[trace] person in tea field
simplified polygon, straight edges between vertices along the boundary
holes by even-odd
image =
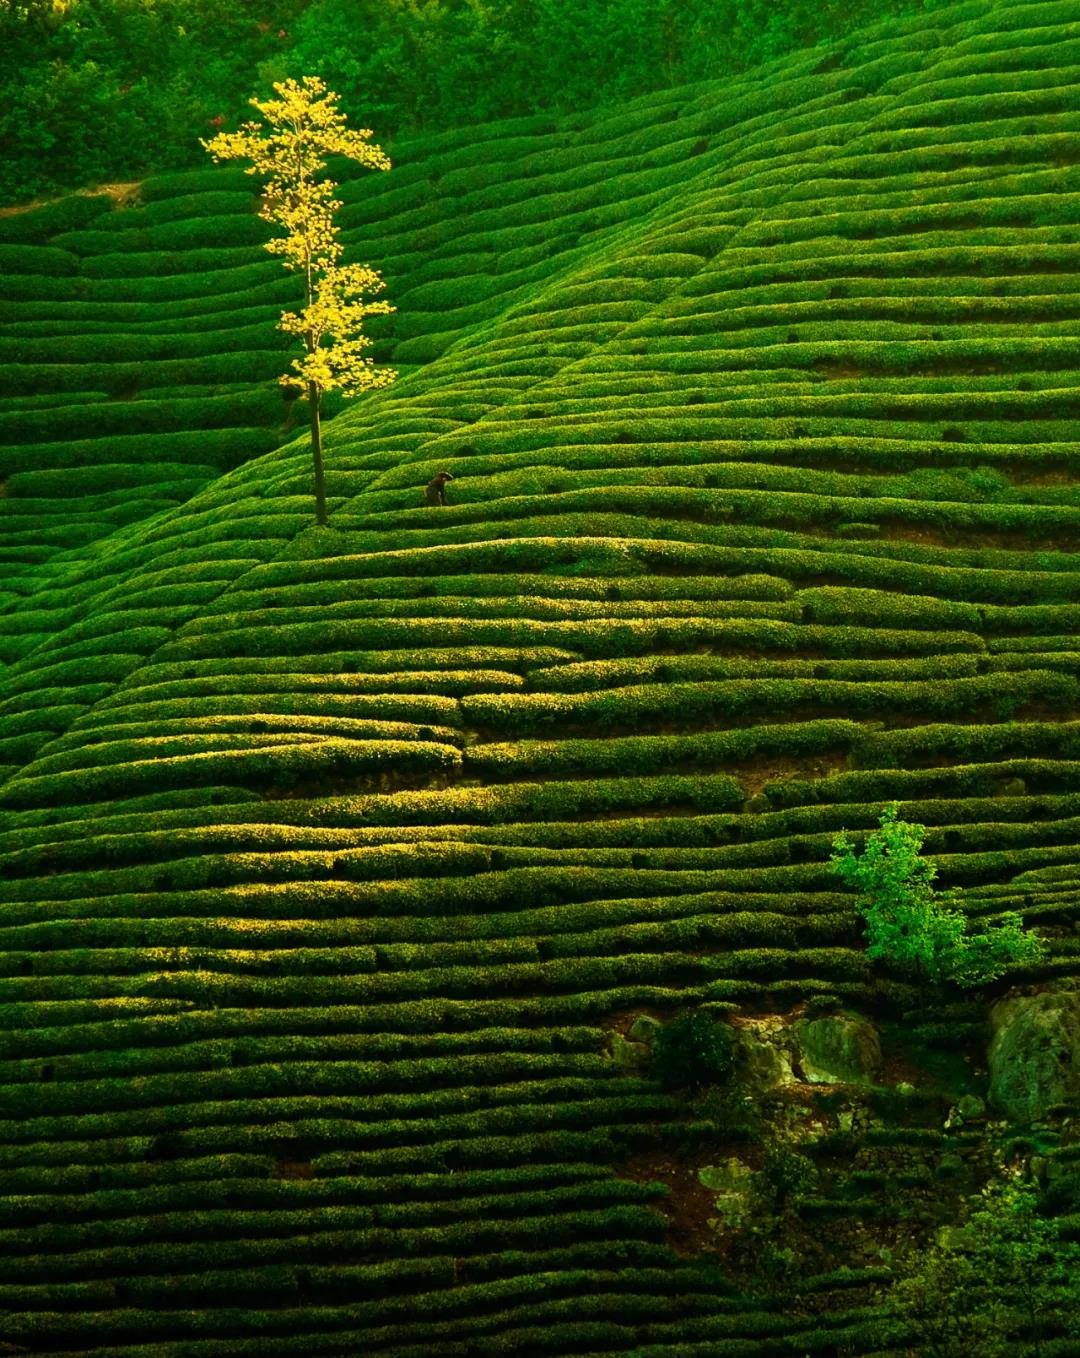
[[[430,505],[440,505],[445,506],[447,503],[445,491],[446,482],[455,479],[451,473],[444,471],[437,474],[428,484],[425,491],[425,504]]]

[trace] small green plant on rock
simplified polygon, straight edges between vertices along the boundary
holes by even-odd
[[[933,863],[919,856],[926,827],[898,820],[898,803],[894,803],[880,816],[880,829],[869,834],[861,856],[844,831],[834,837],[830,868],[858,891],[857,908],[866,920],[869,958],[885,958],[923,973],[931,981],[951,981],[962,986],[980,985],[998,978],[1012,966],[1030,964],[1042,957],[1044,944],[1032,931],[1025,931],[1018,913],[1005,911],[999,925],[981,932],[967,933],[967,918],[957,906],[958,892],[936,892],[932,885],[937,872]]]
[[[700,1011],[684,1011],[662,1027],[653,1040],[652,1072],[666,1088],[699,1088],[703,1085],[724,1082],[731,1076],[735,1062],[734,1044],[730,1028]]]

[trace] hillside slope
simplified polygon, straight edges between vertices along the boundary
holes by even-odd
[[[1049,959],[1021,982],[1074,977],[1080,898],[1080,511],[1077,383],[1080,237],[1080,30],[1072,4],[977,1],[859,35],[830,63],[805,54],[735,84],[668,91],[606,116],[497,125],[391,147],[396,169],[345,185],[351,255],[385,270],[397,310],[378,337],[403,379],[342,413],[326,429],[330,528],[313,528],[306,441],[217,452],[271,388],[282,273],[252,238],[206,257],[202,225],[161,262],[156,233],[115,212],[18,248],[67,251],[70,272],[24,288],[5,326],[9,447],[0,802],[4,995],[0,1339],[56,1354],[160,1355],[427,1354],[689,1355],[884,1351],[879,1323],[909,1333],[870,1301],[880,1243],[842,1235],[820,1265],[821,1313],[737,1299],[702,1251],[712,1207],[695,1171],[732,1153],[722,1117],[611,1060],[609,1031],[698,1002],[743,1022],[833,997],[881,1021],[891,1069],[950,1023],[975,1070],[947,1077],[978,1082],[987,995],[928,1012],[918,988],[867,962],[854,910],[825,865],[835,830],[870,828],[891,799],[930,829],[927,848],[978,919],[1015,907],[1049,939]],[[922,1180],[909,1163],[898,1180],[838,1184],[805,1206],[808,1221],[878,1217],[886,1233]],[[204,222],[194,186],[234,224],[256,220],[211,174],[149,194]],[[965,1150],[935,1108],[925,1135],[884,1116],[877,1142],[933,1157]],[[159,507],[163,443],[109,394],[162,413],[178,472],[173,507]],[[455,473],[447,509],[421,508],[422,485],[441,468]],[[792,1110],[833,1131],[836,1117],[799,1081]],[[138,513],[110,518],[141,483],[154,489]],[[105,513],[82,500],[97,464]],[[212,403],[226,423],[183,421]],[[244,394],[215,395],[228,370]]]

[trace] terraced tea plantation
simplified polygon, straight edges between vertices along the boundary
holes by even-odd
[[[305,408],[281,400],[286,340],[274,325],[296,284],[267,254],[251,178],[226,168],[147,180],[120,206],[99,194],[0,219],[2,536],[0,1349],[117,1358],[535,1355],[701,1358],[914,1353],[911,1321],[889,1304],[881,1248],[950,1220],[952,1186],[978,1187],[985,1124],[945,1116],[963,1094],[987,1097],[991,1006],[1003,996],[1075,987],[1080,954],[1080,20],[1071,0],[970,0],[768,66],[739,82],[674,88],[605,113],[508,122],[387,144],[393,171],[341,176],[346,256],[383,270],[396,312],[370,325],[399,382],[336,413],[325,429],[329,528],[314,527]],[[756,1087],[759,1112],[818,1166],[796,1209],[823,1252],[795,1295],[778,1302],[732,1279],[733,1238],[700,1171],[737,1155],[756,1170],[762,1144],[737,1137],[715,1102],[664,1088],[629,1029],[699,1007],[748,1035],[843,1010],[874,1022],[883,1055],[867,1082],[813,1079],[799,1061]],[[867,955],[853,898],[827,866],[835,832],[866,833],[892,801],[929,830],[925,848],[975,924],[1017,909],[1048,943],[1044,963],[945,1002]],[[1041,1157],[1064,1237],[1080,1238],[1080,1121],[992,1108],[1001,1135]],[[423,486],[450,470],[447,507],[423,506]],[[1055,1330],[1041,1352],[1075,1353]]]

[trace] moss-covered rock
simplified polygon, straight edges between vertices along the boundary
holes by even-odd
[[[984,1100],[977,1095],[968,1093],[961,1096],[957,1103],[956,1108],[958,1114],[965,1123],[982,1119],[986,1114],[986,1106]]]
[[[794,1081],[791,1059],[790,1042],[786,1029],[780,1019],[744,1023],[734,1029],[736,1069],[737,1076],[751,1091],[760,1092]]]
[[[880,1070],[882,1058],[879,1035],[874,1025],[860,1015],[838,1014],[795,1023],[794,1030],[800,1064],[808,1082],[838,1082],[871,1085]]]
[[[648,1063],[651,1055],[650,1048],[643,1042],[629,1041],[620,1034],[614,1032],[611,1036],[611,1054],[618,1065],[625,1071],[634,1072],[641,1071]]]
[[[628,1038],[635,1042],[646,1043],[652,1043],[657,1033],[663,1026],[661,1022],[648,1015],[642,1014],[637,1017],[627,1033]]]
[[[1054,991],[1002,1000],[991,1009],[992,1038],[988,1055],[990,1078],[989,1096],[992,1105],[1011,1118],[1030,1122],[1045,1117],[1052,1105],[1080,1097],[1080,991]]]
[[[750,1187],[754,1171],[736,1157],[731,1157],[720,1164],[702,1167],[698,1172],[699,1181],[707,1188],[716,1192],[715,1206],[718,1216],[709,1220],[709,1225],[715,1230],[736,1228],[743,1224],[748,1210]]]

